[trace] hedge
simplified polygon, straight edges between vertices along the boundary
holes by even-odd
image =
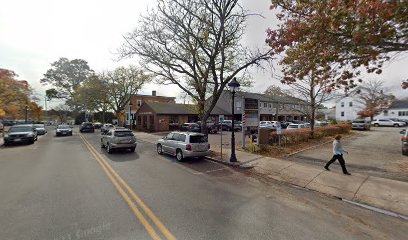
[[[310,128],[307,128],[295,130],[283,130],[280,136],[280,145],[290,145],[308,141],[313,138],[314,139],[319,139],[325,137],[334,136],[340,134],[345,134],[350,132],[351,128],[351,124],[341,124],[337,125],[319,127],[315,128],[313,136],[312,136]],[[269,133],[269,144],[279,144],[279,135],[274,131]]]

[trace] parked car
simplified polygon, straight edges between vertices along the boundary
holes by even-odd
[[[47,131],[44,124],[35,124],[33,125],[36,130],[38,135],[43,135],[47,133]]]
[[[180,126],[180,131],[197,132],[201,132],[201,126],[199,124],[195,123],[185,123]]]
[[[56,129],[56,136],[72,136],[72,127],[68,125],[62,124],[63,125],[58,125]]]
[[[158,140],[156,147],[157,147],[157,153],[160,154],[166,153],[176,157],[177,161],[181,161],[185,158],[190,157],[204,157],[209,154],[210,146],[208,139],[206,135],[200,133],[184,132],[172,132],[162,139]]]
[[[14,121],[10,120],[2,120],[2,124],[5,126],[13,126],[14,125]]]
[[[6,146],[12,143],[26,143],[33,144],[37,139],[37,133],[33,125],[15,125],[17,126],[13,126],[5,133],[4,138],[4,145]]]
[[[101,128],[103,124],[99,122],[94,122],[96,123],[93,123],[95,129],[100,129]]]
[[[92,134],[95,130],[95,129],[94,125],[90,122],[83,122],[80,127],[80,131],[81,133],[86,132],[92,132]]]
[[[288,130],[295,130],[305,128],[309,128],[304,124],[291,124],[285,129]]]
[[[3,132],[4,130],[4,126],[2,122],[0,122],[0,132]]]
[[[403,130],[400,133],[402,134],[401,138],[402,144],[402,153],[403,155],[407,155],[408,157],[408,128]]]
[[[363,119],[355,119],[352,123],[352,129],[361,130],[370,130],[370,123],[367,121]]]
[[[219,130],[219,126],[215,123],[211,121],[207,121],[207,125],[208,133],[212,133],[216,134]],[[200,125],[200,131],[201,129],[201,121],[199,121],[195,122],[199,125]]]
[[[131,130],[127,129],[112,129],[107,132],[108,133],[103,133],[103,134],[101,138],[101,147],[106,149],[107,153],[112,153],[114,149],[128,149],[132,152],[134,152],[136,148],[137,145],[136,138]]]
[[[225,120],[221,123],[221,127],[223,131],[231,131],[233,129],[232,124],[232,120]],[[238,131],[242,129],[242,125],[241,127],[240,124],[236,121],[234,121],[234,131]]]
[[[400,127],[405,126],[405,122],[396,121],[389,119],[378,119],[373,121],[372,120],[371,124],[377,127],[380,126],[387,126]]]
[[[112,124],[103,124],[103,125],[100,130],[101,130],[101,133],[107,133],[109,130],[114,128],[115,126]]]
[[[272,129],[276,128],[276,123],[278,122],[274,121],[260,121],[259,124],[259,128],[265,128]]]

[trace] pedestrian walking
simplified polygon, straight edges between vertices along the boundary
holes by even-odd
[[[345,161],[343,157],[343,153],[348,153],[342,146],[341,139],[341,135],[337,135],[335,138],[335,140],[333,142],[333,155],[332,159],[328,162],[326,164],[324,167],[327,171],[330,171],[329,166],[334,162],[337,160],[338,160],[341,166],[344,175],[351,175],[347,170],[345,165]]]

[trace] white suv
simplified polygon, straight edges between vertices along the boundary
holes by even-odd
[[[380,126],[387,126],[400,127],[405,126],[405,122],[396,121],[389,119],[377,119],[373,121],[372,120],[371,124],[377,127]]]
[[[260,121],[259,124],[259,128],[275,128],[276,126],[276,121]]]

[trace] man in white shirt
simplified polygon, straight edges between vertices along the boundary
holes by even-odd
[[[343,157],[343,153],[348,153],[342,146],[342,145],[340,141],[341,137],[342,136],[338,135],[335,138],[334,142],[333,140],[333,155],[332,159],[328,162],[327,163],[324,167],[327,171],[330,171],[329,166],[334,162],[337,160],[338,160],[341,166],[344,175],[351,175],[347,170],[345,165],[345,161]]]

